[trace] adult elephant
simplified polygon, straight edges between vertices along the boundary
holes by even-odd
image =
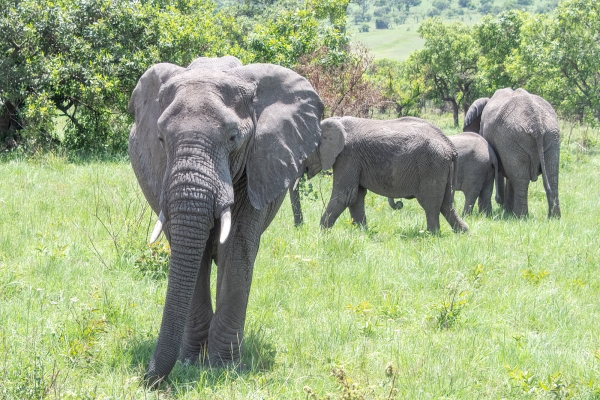
[[[350,117],[336,118],[327,118],[321,123],[323,135],[317,151],[307,161],[308,174],[312,176],[321,169],[333,168],[333,187],[330,200],[321,219],[321,227],[328,228],[332,227],[340,214],[348,207],[354,222],[362,225],[366,224],[364,201],[367,190],[386,197],[416,198],[425,211],[428,231],[436,232],[440,229],[439,216],[441,212],[455,232],[468,231],[468,226],[458,215],[452,205],[452,181],[456,165],[457,153],[455,147],[438,127],[420,118],[407,117],[394,120],[374,120]]]
[[[171,252],[166,300],[157,344],[145,374],[146,383],[153,387],[168,376],[178,358],[183,361],[198,362],[200,356],[212,366],[233,366],[240,362],[244,325],[253,269],[261,235],[270,223],[280,206],[288,187],[304,171],[303,162],[317,147],[321,132],[319,122],[324,108],[321,100],[307,80],[287,68],[266,64],[242,66],[235,58],[228,57],[220,59],[198,59],[187,68],[165,63],[156,64],[143,73],[132,94],[129,105],[134,121],[129,140],[129,153],[133,169],[145,196],[159,218],[151,240],[155,240],[162,229],[170,243]],[[209,281],[212,261],[218,266],[216,308],[212,307]]]
[[[491,98],[480,98],[473,103],[466,114],[463,130],[479,133],[488,141],[496,153],[499,163],[499,173],[506,178],[506,186],[498,185],[497,192],[506,211],[512,212],[519,217],[528,215],[527,195],[529,182],[536,181],[541,172],[548,205],[548,217],[560,217],[558,186],[560,147],[560,137],[557,116],[551,105],[545,100],[522,89],[513,90],[509,88],[497,90]],[[504,182],[502,177],[499,182]]]

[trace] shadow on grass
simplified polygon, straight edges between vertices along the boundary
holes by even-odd
[[[237,368],[212,368],[201,365],[193,365],[183,364],[178,361],[170,374],[165,386],[161,390],[180,393],[198,389],[213,388],[227,384],[241,377],[272,370],[275,364],[276,350],[270,339],[266,337],[264,330],[259,328],[245,333],[243,348],[242,366]],[[142,340],[134,340],[126,347],[125,352],[130,360],[130,368],[134,371],[140,371],[140,379],[151,359],[156,343],[156,337]]]

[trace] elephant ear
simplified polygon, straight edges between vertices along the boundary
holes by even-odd
[[[246,160],[246,172],[248,179],[248,193],[251,204],[258,209],[265,207],[287,189],[301,175],[303,163],[309,155],[316,150],[321,135],[320,122],[324,106],[320,98],[307,80],[292,70],[271,64],[254,64],[230,70],[234,74],[256,86],[251,106],[255,123],[255,136]]]
[[[160,63],[148,69],[140,78],[131,96],[129,103],[129,112],[134,116],[134,123],[130,132],[129,141],[129,154],[133,169],[144,194],[153,209],[157,214],[160,212],[159,203],[162,182],[166,166],[166,154],[158,138],[157,122],[162,113],[162,109],[158,99],[158,94],[162,85],[172,77],[186,70],[174,64]]]
[[[326,170],[332,168],[338,155],[344,149],[347,134],[340,118],[332,117],[322,121],[321,125],[322,131],[322,136],[318,151],[321,159],[321,169]]]
[[[483,110],[487,104],[490,98],[479,98],[471,105],[465,116],[463,127],[463,132],[471,132],[480,133],[480,127],[481,117]]]

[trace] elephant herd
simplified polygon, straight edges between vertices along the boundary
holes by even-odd
[[[129,137],[129,154],[134,173],[153,211],[159,216],[151,241],[164,232],[171,248],[167,292],[157,344],[145,374],[146,385],[154,387],[167,377],[177,361],[218,366],[239,366],[251,280],[261,235],[272,221],[289,188],[296,217],[301,217],[296,181],[305,173],[310,178],[322,170],[333,168],[333,190],[320,224],[329,229],[346,207],[356,223],[366,224],[364,201],[367,190],[388,197],[391,205],[399,209],[403,203],[394,198],[416,198],[426,215],[428,231],[438,231],[440,212],[456,233],[469,230],[453,206],[453,189],[463,190],[466,199],[463,214],[470,212],[478,198],[480,211],[489,214],[494,181],[497,185],[496,200],[517,216],[527,215],[527,185],[541,173],[548,201],[549,217],[561,217],[558,199],[559,134],[556,114],[546,101],[521,89],[499,89],[492,98],[476,100],[465,116],[465,133],[448,137],[436,126],[422,119],[409,117],[385,121],[348,117],[321,119],[325,105],[307,80],[288,68],[267,64],[242,65],[235,57],[198,58],[186,68],[166,63],[155,64],[141,76],[130,98],[129,109],[135,119]],[[213,309],[210,291],[210,273],[213,261],[218,266],[216,304]]]

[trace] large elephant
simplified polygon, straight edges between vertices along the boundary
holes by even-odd
[[[558,186],[560,147],[560,137],[557,116],[551,105],[545,100],[522,89],[513,90],[509,88],[497,90],[491,98],[482,98],[475,101],[469,109],[465,117],[463,130],[479,133],[489,142],[498,157],[500,176],[497,192],[506,211],[512,212],[520,218],[528,214],[527,194],[529,182],[536,181],[541,172],[548,205],[548,217],[560,217]],[[506,179],[506,186],[503,187],[504,175]]]
[[[455,232],[468,231],[467,225],[458,215],[452,205],[452,184],[457,156],[455,147],[438,127],[420,118],[407,117],[394,120],[373,120],[351,117],[333,118],[322,120],[322,138],[315,156],[311,155],[307,163],[310,176],[322,169],[333,168],[333,187],[330,200],[321,219],[321,227],[330,228],[347,206],[355,223],[366,225],[364,201],[367,190],[386,197],[416,198],[425,211],[428,231],[436,232],[440,230],[439,213],[444,216]]]
[[[253,269],[261,235],[270,223],[280,206],[288,187],[304,170],[304,161],[317,147],[321,133],[320,124],[323,108],[321,100],[307,80],[287,68],[266,64],[242,66],[233,56],[220,59],[199,58],[186,68],[166,63],[155,64],[143,74],[132,94],[129,105],[134,121],[129,140],[129,153],[133,169],[144,194],[152,208],[159,216],[151,241],[163,231],[170,243],[171,252],[166,300],[157,344],[145,374],[146,383],[153,386],[168,376],[177,359],[192,362],[205,361],[211,366],[234,366],[240,362],[244,326]],[[218,267],[215,312],[211,303],[210,270],[213,259]]]

